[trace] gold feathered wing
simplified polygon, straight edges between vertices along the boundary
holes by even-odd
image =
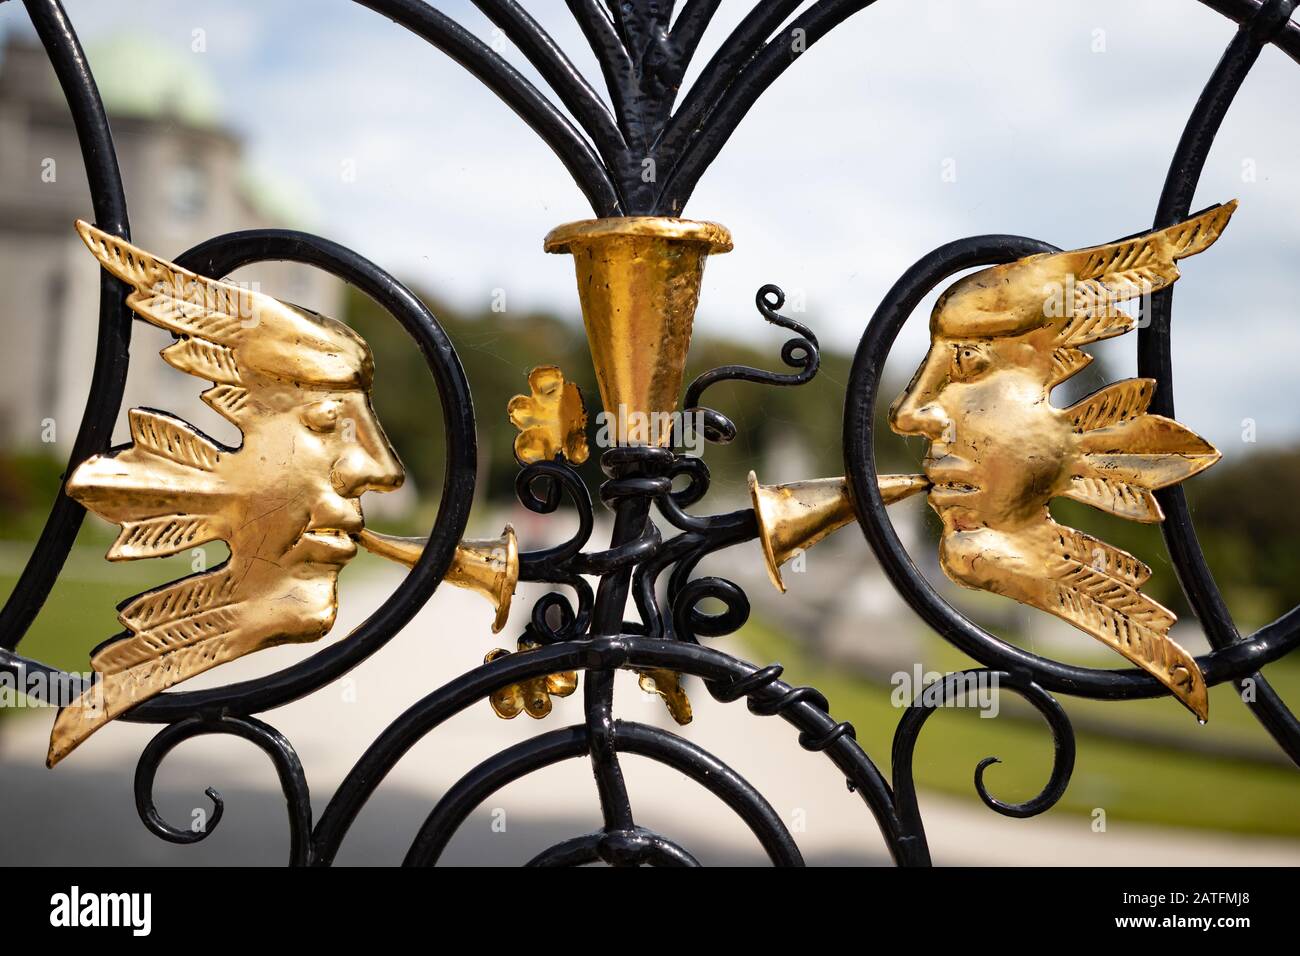
[[[246,419],[249,400],[256,401],[258,389],[270,383],[290,381],[347,386],[368,385],[373,366],[365,342],[343,323],[279,300],[253,288],[201,276],[150,254],[79,219],[75,227],[85,243],[105,269],[134,288],[125,302],[142,319],[177,336],[177,341],[160,352],[161,357],[176,369],[212,382],[215,387],[203,393],[204,401],[237,426]]]
[[[1137,589],[1149,578],[1150,569],[1132,556],[1089,535],[1048,521],[1061,547],[1034,585],[1038,605],[1095,637],[1153,675],[1202,721],[1208,718],[1208,694],[1203,675],[1192,656],[1168,636],[1175,615]],[[1147,412],[1157,384],[1152,378],[1137,378],[1114,383],[1077,402],[1065,411],[1078,438],[1074,472],[1066,496],[1121,517],[1141,522],[1160,522],[1164,516],[1152,492],[1185,480],[1215,463],[1221,456],[1207,441],[1174,420]],[[1238,205],[1235,201],[1210,209],[1172,227],[1093,248],[1044,256],[1038,260],[1060,275],[1069,276],[1074,289],[1063,314],[1054,321],[1053,366],[1061,371],[1048,388],[1072,376],[1092,359],[1079,346],[1128,332],[1134,327],[1133,318],[1117,308],[1118,303],[1167,287],[1179,277],[1176,261],[1207,249],[1219,236]]]
[[[1137,590],[1150,577],[1150,569],[1133,556],[1080,531],[1058,525],[1047,518],[1060,549],[1051,551],[1042,576],[1028,590],[1035,599],[1028,602],[1070,622],[1155,676],[1203,722],[1208,716],[1208,697],[1204,678],[1193,657],[1168,636],[1176,619],[1172,612]],[[1116,382],[1080,400],[1064,412],[1077,438],[1072,478],[1064,495],[1117,516],[1141,522],[1159,522],[1164,516],[1152,492],[1182,481],[1215,463],[1221,454],[1202,438],[1175,420],[1146,412],[1157,388],[1155,379],[1137,378]]]
[[[129,600],[119,611],[118,620],[128,630],[101,645],[91,654],[91,665],[96,673],[96,682],[74,705],[60,709],[53,726],[47,765],[54,766],[96,730],[144,700],[172,686],[248,652],[241,623],[245,618],[233,597],[236,580],[227,567],[191,577]]]
[[[1157,387],[1154,379],[1129,379],[1107,386],[1066,410],[1078,439],[1072,480],[1064,495],[1118,516],[1145,523],[1162,521],[1163,514],[1152,492],[1179,482],[1213,465],[1222,456],[1211,444],[1178,422],[1146,411]]]
[[[144,320],[178,337],[159,354],[174,368],[214,383],[201,396],[208,405],[245,432],[258,419],[266,392],[287,382],[315,382],[347,388],[368,386],[371,364],[364,342],[342,324],[238,285],[203,277],[154,256],[81,220],[76,230],[104,268],[133,287],[125,302]],[[63,708],[56,717],[47,763],[52,767],[94,731],[143,700],[183,680],[276,641],[244,603],[268,596],[239,593],[244,576],[229,564],[179,580],[130,599],[119,607],[118,619],[125,631],[92,651],[91,662],[98,679],[73,706]],[[226,447],[176,417],[150,409],[129,410],[131,445],[88,459],[70,476],[65,489],[72,498],[123,529],[106,556],[112,561],[167,556],[216,540],[231,541],[231,505],[240,493],[222,477],[222,468],[240,450]],[[316,637],[328,630],[332,620],[312,625]]]
[[[76,469],[66,484],[67,494],[123,529],[107,553],[108,560],[132,560],[170,555],[213,541],[228,539],[232,531],[220,505],[229,496],[220,477],[213,470],[225,455],[234,454],[176,418],[135,408],[129,414],[133,444],[115,454],[92,457]],[[79,701],[58,711],[46,763],[53,766],[93,732],[143,699],[231,658],[229,649],[239,644],[241,628],[232,598],[236,582],[227,565],[141,594],[122,605],[117,618],[125,631],[93,651],[90,661],[98,679]]]
[[[1048,326],[1053,330],[1051,387],[1080,372],[1093,358],[1078,347],[1126,333],[1134,328],[1134,318],[1117,307],[1120,303],[1169,287],[1180,275],[1176,261],[1201,253],[1218,239],[1238,206],[1236,200],[1210,208],[1168,228],[1150,231],[1119,241],[1083,249],[1041,254],[981,270],[959,281],[940,298],[934,324],[941,329],[958,318],[968,334],[978,337],[983,329],[994,335]]]
[[[1158,291],[1172,284],[1180,276],[1176,261],[1203,252],[1219,237],[1237,207],[1236,200],[1211,208],[1173,226],[1140,234],[1131,238],[1085,249],[1044,255],[1038,262],[1062,277],[1072,276],[1073,292],[1067,313],[1059,324],[1060,344],[1079,345],[1115,335],[1132,328],[1131,321],[1121,327],[1106,323],[1106,319],[1126,319],[1113,306],[1147,293]]]
[[[1036,533],[1049,538],[1051,547],[1031,574],[1020,568],[1008,576],[1003,594],[1047,611],[1087,633],[1154,676],[1203,722],[1208,716],[1208,695],[1204,678],[1194,658],[1168,635],[1176,615],[1137,589],[1150,577],[1150,569],[1135,557],[1092,536],[1045,518],[1045,526]]]

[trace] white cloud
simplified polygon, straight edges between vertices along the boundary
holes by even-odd
[[[1192,1],[978,2],[880,0],[810,49],[760,100],[700,184],[686,214],[724,222],[736,236],[736,252],[711,262],[699,320],[704,329],[766,336],[751,299],[767,281],[805,292],[809,321],[828,343],[851,348],[883,293],[908,265],[940,243],[975,233],[1012,232],[1074,247],[1115,238],[1149,226],[1163,178],[1186,117],[1235,27],[1228,20]],[[344,0],[293,6],[241,0],[176,3],[136,0],[127,28],[188,46],[195,25],[209,30],[202,63],[220,80],[231,120],[247,135],[252,162],[311,191],[325,216],[320,230],[457,305],[481,307],[494,287],[508,288],[512,309],[547,308],[577,316],[569,263],[541,253],[541,237],[554,225],[591,214],[561,165],[522,122],[450,59],[387,20]],[[1243,208],[1215,250],[1187,264],[1175,306],[1180,416],[1216,441],[1234,441],[1240,416],[1267,417],[1278,426],[1261,437],[1300,435],[1300,390],[1289,370],[1296,333],[1288,319],[1295,286],[1285,248],[1300,209],[1300,133],[1291,103],[1297,65],[1270,48],[1243,89],[1208,161],[1196,207],[1238,196]],[[598,89],[603,85],[587,45],[560,4],[542,4],[539,17]],[[70,17],[88,39],[123,29],[119,4],[69,0]],[[750,4],[728,0],[701,45],[696,71]],[[489,42],[491,25],[465,1],[439,5]],[[915,358],[924,340],[923,315],[904,334],[899,371]],[[356,182],[342,180],[341,163],[355,160]],[[955,162],[956,182],[939,177],[944,160]],[[1247,162],[1255,164],[1256,181],[1242,181]],[[1131,335],[1114,347],[1132,356]]]

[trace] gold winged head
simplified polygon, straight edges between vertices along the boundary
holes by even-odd
[[[1135,320],[1117,304],[1171,285],[1179,276],[1175,261],[1204,251],[1218,238],[1236,207],[1235,201],[1210,209],[1172,227],[1093,248],[1039,255],[978,271],[957,281],[939,298],[931,317],[931,348],[907,390],[890,408],[893,430],[930,440],[923,468],[932,485],[927,497],[942,521],[941,564],[948,576],[964,586],[998,593],[1062,617],[1153,675],[1202,721],[1209,715],[1206,684],[1195,659],[1168,636],[1176,616],[1139,591],[1151,570],[1132,555],[1053,520],[1047,505],[1055,497],[1071,498],[1132,521],[1157,522],[1164,518],[1152,492],[1181,481],[1212,465],[1221,456],[1210,444],[1174,420],[1146,412],[1157,384],[1153,379],[1128,379],[1106,387],[1068,408],[1056,407],[1048,400],[1052,389],[1084,368],[1093,358],[1079,347],[1131,331]]]
[[[369,399],[374,360],[366,343],[342,323],[249,289],[194,274],[78,220],[77,231],[105,269],[134,288],[126,302],[140,318],[177,336],[160,354],[172,367],[213,383],[200,397],[243,433],[239,448],[226,447],[177,417],[149,409],[129,410],[131,443],[82,462],[65,484],[68,495],[123,529],[106,556],[112,561],[166,556],[219,540],[229,545],[230,558],[220,566],[134,597],[120,606],[118,619],[126,630],[91,652],[97,683],[56,718],[47,762],[51,767],[100,726],[136,704],[181,681],[250,652],[286,643],[313,641],[330,631],[337,612],[337,573],[357,552],[354,536],[363,526],[360,496],[367,491],[391,491],[402,484],[404,471],[379,423]]]

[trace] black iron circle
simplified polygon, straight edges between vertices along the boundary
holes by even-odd
[[[467,523],[476,480],[476,443],[472,401],[467,381],[450,339],[420,298],[378,266],[335,242],[305,233],[285,230],[252,230],[215,237],[185,252],[175,262],[202,275],[221,277],[240,267],[256,262],[286,260],[321,268],[367,294],[400,323],[416,343],[434,377],[443,413],[447,456],[442,497],[428,543],[415,566],[390,597],[351,634],[297,664],[259,679],[211,689],[166,693],[145,702],[123,715],[122,720],[165,723],[197,715],[259,712],[289,703],[338,678],[396,636],[433,594],[451,562]]]

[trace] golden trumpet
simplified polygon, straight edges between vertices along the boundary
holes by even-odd
[[[451,564],[444,577],[445,582],[481,594],[491,602],[497,613],[492,628],[493,633],[499,633],[506,624],[519,575],[519,560],[517,539],[513,527],[507,523],[499,537],[490,539],[465,539],[458,546]],[[420,557],[429,539],[383,535],[364,528],[357,536],[358,543],[372,553],[412,567]]]
[[[793,557],[854,520],[855,514],[846,479],[842,477],[807,480],[778,485],[764,485],[760,483],[752,470],[747,476],[768,575],[775,587],[782,592],[786,590],[780,571],[781,566]],[[927,489],[931,483],[923,475],[884,475],[877,479],[886,506]]]

